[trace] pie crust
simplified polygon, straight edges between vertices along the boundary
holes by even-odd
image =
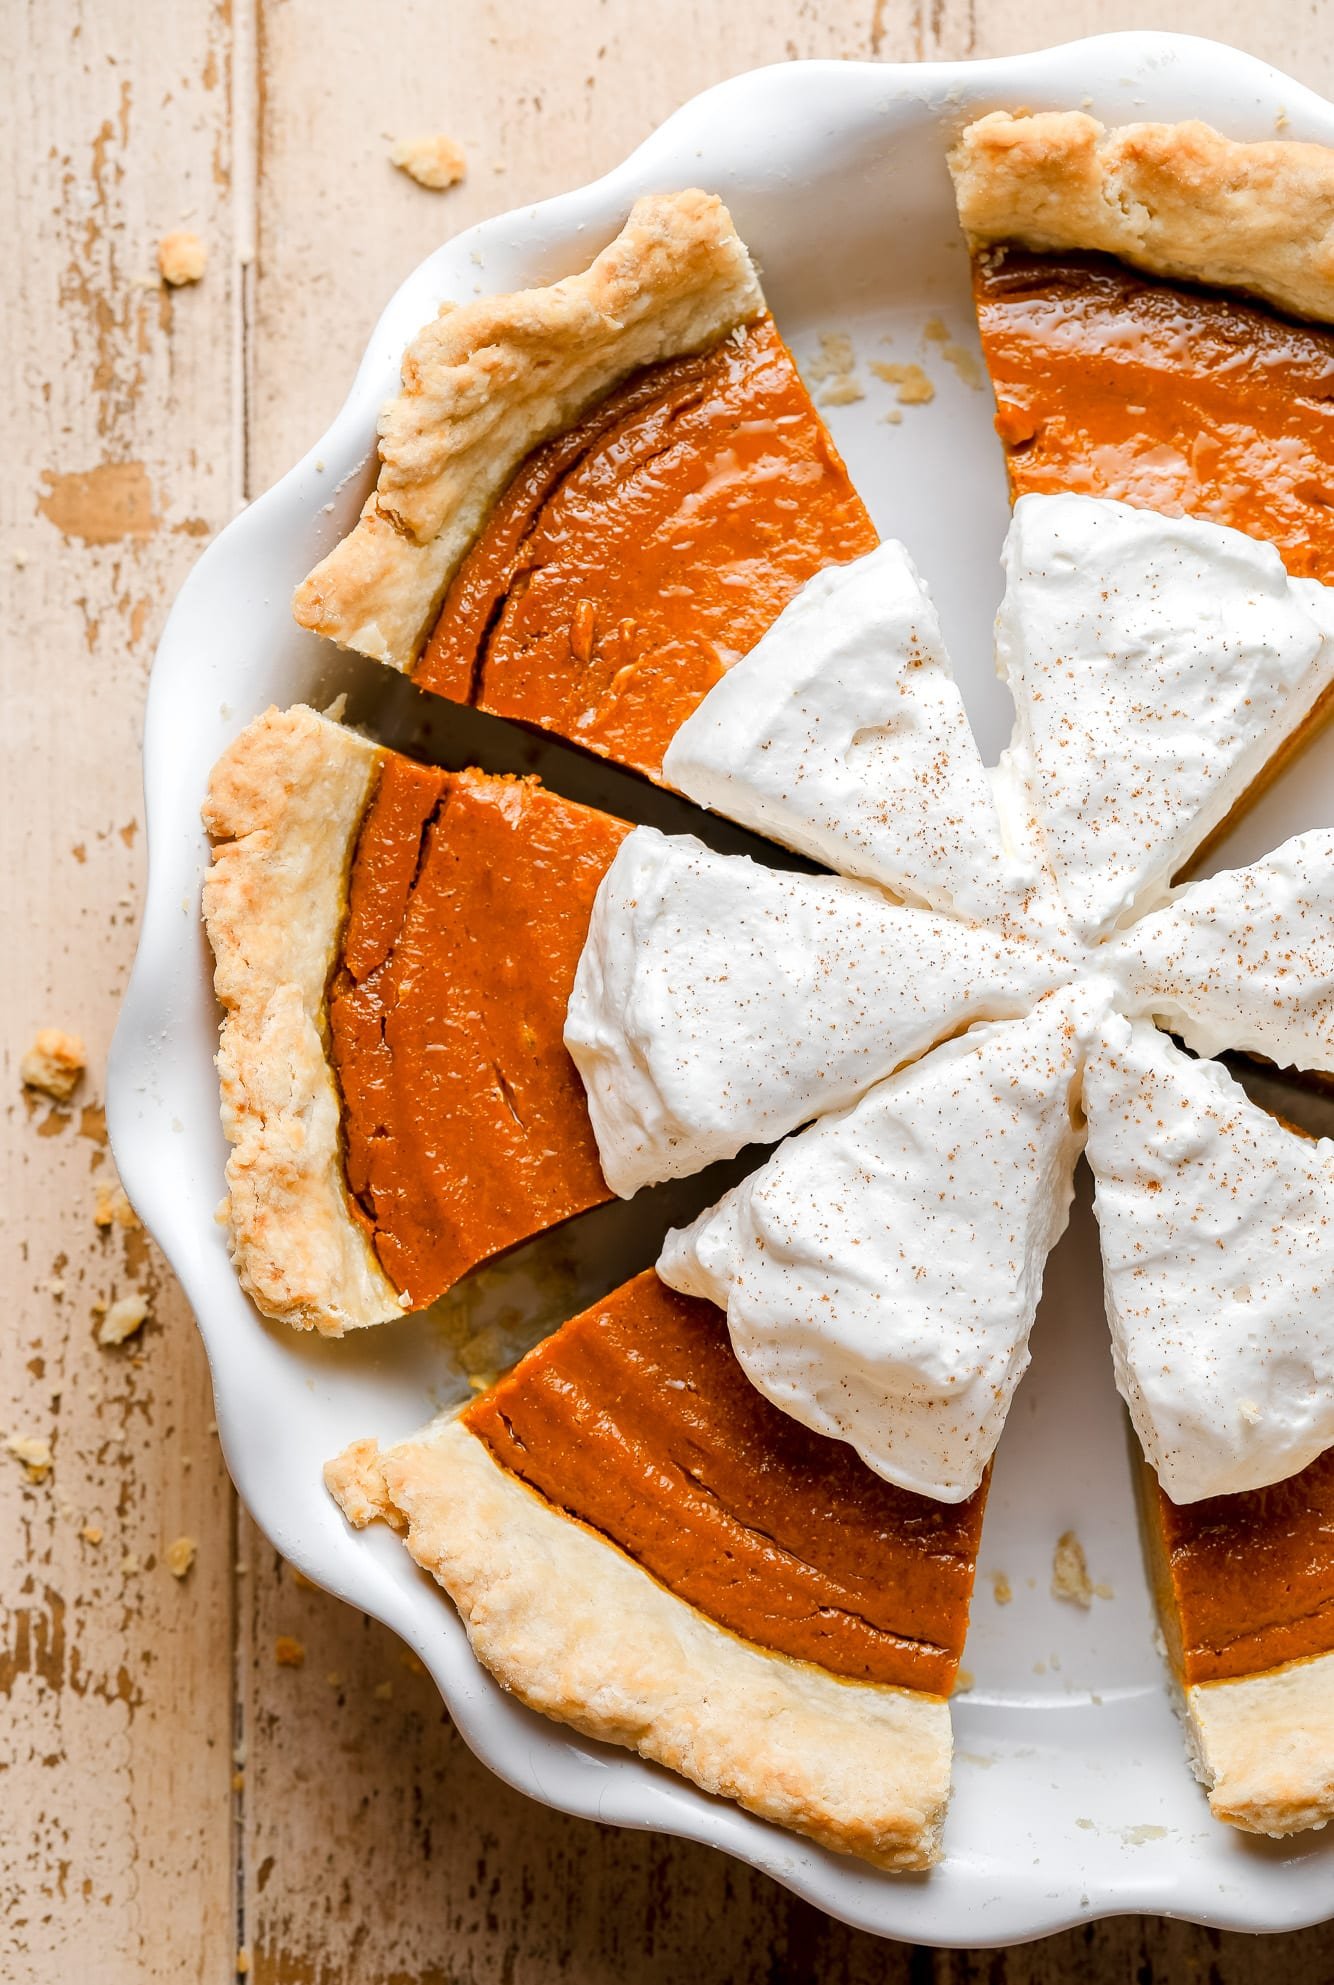
[[[1081,112],[1047,112],[1020,117],[998,110],[967,126],[950,155],[960,219],[974,248],[1012,240],[1035,250],[1097,250],[1159,275],[1251,292],[1286,312],[1334,323],[1334,151],[1293,141],[1235,142],[1197,120],[1175,124],[1138,123],[1111,130]]]
[[[493,1459],[486,1445],[458,1421],[444,1421],[381,1455],[362,1441],[326,1468],[326,1482],[350,1522],[359,1527],[394,1509],[410,1552],[454,1599],[478,1657],[503,1686],[532,1708],[593,1737],[629,1748],[765,1818],[890,1870],[924,1869],[937,1860],[950,1779],[951,1722],[944,1698],[838,1678],[813,1665],[769,1653],[723,1629],[667,1589],[600,1534],[557,1510]]]
[[[343,1168],[340,1101],[326,1049],[325,995],[347,909],[348,880],[356,836],[383,751],[337,723],[301,705],[284,712],[272,708],[246,728],[214,767],[202,818],[216,845],[203,888],[204,919],[215,956],[215,989],[225,1012],[218,1057],[223,1125],[231,1150],[223,1212],[240,1283],[267,1315],[333,1335],[400,1316],[404,1308],[348,1204]]]
[[[404,359],[401,392],[380,415],[379,477],[356,526],[296,589],[293,606],[299,624],[402,671],[412,669],[450,579],[511,476],[534,447],[569,426],[632,371],[704,347],[764,308],[755,271],[721,201],[696,189],[637,200],[622,231],[586,270],[545,287],[441,308],[440,315],[413,339]]]
[[[1334,1654],[1323,1654],[1251,1677],[1186,1686],[1183,1691],[1186,1732],[1194,1769],[1207,1790],[1213,1816],[1250,1832],[1279,1837],[1325,1825],[1334,1814]]]

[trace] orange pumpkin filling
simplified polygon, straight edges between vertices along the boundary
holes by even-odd
[[[511,1375],[469,1407],[463,1420],[501,1463],[555,1505],[609,1539],[671,1591],[747,1641],[849,1678],[947,1695],[954,1681],[965,1635],[986,1487],[962,1505],[944,1505],[892,1486],[866,1468],[849,1447],[811,1432],[769,1403],[748,1381],[731,1350],[723,1317],[712,1304],[673,1293],[650,1270],[565,1325],[527,1356]]]
[[[1334,582],[1334,329],[1284,319],[1260,303],[1151,277],[1095,253],[1041,254],[1009,244],[974,257],[974,288],[984,354],[992,377],[1013,500],[1029,492],[1076,491],[1176,514],[1206,517],[1275,543],[1292,573]],[[1178,1508],[1149,1476],[1144,1513],[1158,1596],[1174,1663],[1186,1683],[1226,1679],[1334,1649],[1334,1457],[1328,1454],[1302,1473],[1272,1488]]]
[[[877,534],[769,316],[741,328],[702,354],[672,360],[636,374],[569,431],[534,451],[516,475],[454,579],[414,678],[423,688],[544,729],[655,777],[671,737],[725,670],[751,648],[798,589],[824,565],[853,559],[875,547]]]
[[[975,258],[974,285],[983,349],[994,386],[1013,499],[1030,492],[1078,491],[1163,511],[1205,517],[1275,543],[1293,574],[1334,581],[1334,330],[1281,318],[1262,304],[1153,278],[1097,254],[1039,254],[1009,245]]]
[[[1334,1651],[1334,1450],[1330,1450],[1295,1477],[1257,1492],[1213,1498],[1188,1506],[1173,1505],[1150,1476],[1147,1511],[1151,1557],[1174,1666],[1186,1684],[1210,1682],[1261,1672],[1294,1660]]]
[[[531,780],[449,773],[388,755],[362,824],[352,864],[348,926],[329,1001],[332,1054],[342,1094],[348,1187],[386,1273],[415,1309],[425,1306],[480,1261],[607,1198],[580,1080],[562,1042],[565,1012],[596,889],[628,827],[552,794]]]

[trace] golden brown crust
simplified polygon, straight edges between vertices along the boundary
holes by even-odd
[[[401,392],[380,415],[380,476],[355,528],[298,587],[293,605],[300,624],[401,670],[411,670],[451,577],[516,468],[536,445],[568,427],[631,371],[704,347],[764,307],[755,272],[720,200],[694,190],[639,199],[620,234],[583,272],[541,288],[449,306],[413,340],[404,359]]]
[[[1187,1687],[1184,1692],[1188,1736],[1196,1772],[1209,1791],[1209,1806],[1216,1817],[1247,1831],[1278,1837],[1325,1825],[1334,1814],[1334,1655],[1327,1654],[1254,1676]]]
[[[1285,140],[1239,144],[1202,123],[1134,124],[1110,130],[1082,112],[1049,112],[1021,117],[996,111],[967,126],[950,155],[960,219],[975,247],[1011,239],[1035,250],[1096,249],[1156,274],[1250,292],[1295,315],[1334,323],[1334,150]]]
[[[936,1861],[950,1778],[950,1721],[945,1701],[925,1694],[840,1680],[815,1667],[768,1653],[723,1630],[662,1586],[604,1538],[558,1511],[495,1461],[487,1447],[458,1421],[447,1421],[375,1458],[359,1443],[355,1462],[335,1464],[339,1486],[357,1511],[386,1496],[407,1522],[407,1548],[458,1605],[476,1655],[507,1689],[533,1708],[596,1738],[634,1750],[761,1816],[887,1869],[922,1869]]]
[[[388,1494],[380,1464],[378,1442],[371,1437],[353,1442],[336,1457],[325,1464],[323,1471],[325,1486],[350,1525],[358,1530],[381,1521],[400,1531],[404,1526],[403,1520]]]
[[[331,1335],[401,1315],[403,1307],[348,1205],[343,1166],[340,1101],[325,1045],[325,995],[346,912],[348,874],[357,831],[383,752],[356,734],[300,705],[284,713],[272,708],[244,730],[215,766],[202,816],[216,846],[203,894],[205,923],[215,956],[215,988],[225,1011],[218,1064],[223,1124],[229,1143],[227,1220],[235,1264],[243,1286],[266,1315]]]

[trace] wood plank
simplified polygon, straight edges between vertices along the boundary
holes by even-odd
[[[910,1953],[832,1924],[761,1876],[690,1844],[600,1829],[536,1807],[486,1774],[454,1733],[431,1686],[386,1631],[298,1583],[257,1537],[243,1616],[247,1786],[243,1855],[247,1931],[261,1985],[337,1985],[361,1977],[402,1981],[682,1980],[998,1980],[1210,1976],[1221,1984],[1261,1978],[1266,1955],[1285,1964],[1296,1985],[1324,1977],[1321,1932],[1265,1945],[1167,1924],[1103,1924],[1009,1956]],[[249,447],[254,489],[278,477],[337,409],[375,317],[396,283],[442,239],[484,216],[584,181],[609,168],[686,96],[747,66],[799,56],[955,57],[1039,45],[1103,26],[1098,6],[1008,0],[740,5],[727,10],[698,0],[648,0],[617,6],[570,0],[543,9],[409,2],[367,32],[365,11],[348,0],[286,0],[261,8],[261,160]],[[436,129],[459,138],[470,156],[467,184],[443,196],[421,191],[387,163],[392,138]],[[1297,61],[1297,23],[1258,23],[1274,59]],[[280,1633],[302,1641],[305,1666],[280,1669],[273,1651]],[[1183,5],[1176,24],[1217,22],[1219,9]],[[1121,9],[1125,25],[1157,21],[1148,4]]]
[[[0,1340],[0,1432],[49,1440],[55,1467],[36,1485],[9,1454],[0,1454],[0,1751],[4,1772],[0,1973],[39,1980],[221,1977],[233,1944],[231,1862],[231,1495],[210,1430],[212,1406],[198,1337],[160,1258],[133,1227],[94,1225],[95,1188],[114,1183],[99,1112],[105,1054],[132,953],[143,861],[138,750],[143,683],[166,607],[205,537],[227,520],[235,501],[226,8],[199,0],[148,13],[128,0],[9,8],[3,182],[10,258],[0,335],[9,362],[3,406],[6,794],[0,856],[7,892],[8,968],[3,977],[3,1238],[7,1323]],[[53,1022],[84,1035],[89,1072],[70,1110],[23,1099],[17,1063],[36,1027]],[[169,296],[155,277],[159,233],[184,224],[206,236],[215,259],[199,289]],[[143,1333],[118,1350],[97,1346],[95,1304],[136,1290],[152,1305]],[[183,1533],[198,1540],[198,1563],[181,1583],[166,1570],[164,1548]]]

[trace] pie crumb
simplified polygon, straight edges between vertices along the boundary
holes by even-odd
[[[241,1947],[236,1951],[235,1966],[237,1976],[244,1976],[249,1974],[251,1969],[251,1960],[249,1950],[245,1947]]]
[[[964,1693],[972,1689],[975,1679],[974,1672],[962,1667],[957,1670],[953,1693]]]
[[[38,1031],[20,1063],[20,1075],[23,1086],[41,1092],[60,1102],[69,1101],[87,1066],[86,1049],[81,1037],[54,1027],[45,1027]]]
[[[880,378],[897,389],[897,399],[900,406],[928,404],[935,398],[935,388],[922,367],[914,362],[904,363],[871,361],[871,370]]]
[[[1007,1574],[1001,1570],[991,1574],[995,1602],[999,1605],[1007,1605],[1012,1602],[1013,1594],[1012,1586]]]
[[[303,1644],[297,1639],[288,1635],[278,1635],[275,1641],[275,1658],[278,1665],[283,1667],[298,1668],[304,1664],[306,1651]]]
[[[165,1560],[168,1569],[172,1576],[178,1580],[184,1580],[190,1571],[195,1561],[197,1553],[197,1541],[188,1535],[182,1535],[174,1540],[166,1549]]]
[[[466,156],[458,143],[441,133],[421,135],[396,141],[390,152],[391,163],[427,190],[444,191],[462,182],[466,176]]]
[[[975,354],[966,346],[952,341],[942,345],[941,356],[955,371],[964,384],[975,390],[982,390],[982,376]]]
[[[820,353],[809,361],[806,370],[809,380],[823,387],[819,401],[821,405],[835,406],[851,404],[864,398],[864,390],[856,376],[856,354],[850,335],[840,332],[829,332],[820,334]]]
[[[6,1451],[19,1461],[25,1470],[27,1480],[34,1484],[43,1482],[54,1464],[49,1440],[39,1436],[15,1435],[7,1436],[4,1443]]]
[[[394,1686],[392,1681],[387,1680],[375,1686],[374,1695],[377,1700],[385,1702],[392,1700],[394,1692]]]
[[[104,1347],[113,1347],[122,1344],[139,1331],[149,1317],[149,1305],[142,1295],[135,1294],[119,1298],[108,1306],[98,1329],[98,1343]]]
[[[1094,1588],[1089,1576],[1084,1549],[1075,1532],[1069,1529],[1060,1536],[1054,1551],[1051,1587],[1052,1597],[1077,1605],[1086,1610],[1091,1607],[1094,1594]]]
[[[207,261],[207,247],[197,234],[188,230],[174,230],[159,239],[157,254],[159,271],[164,282],[172,288],[197,283],[203,276]]]
[[[137,1574],[141,1568],[140,1561],[137,1553],[131,1552],[126,1552],[121,1561],[120,1570],[125,1574]]]
[[[90,1523],[83,1525],[79,1533],[82,1539],[92,1546],[97,1547],[103,1542],[104,1533],[101,1526]]]

